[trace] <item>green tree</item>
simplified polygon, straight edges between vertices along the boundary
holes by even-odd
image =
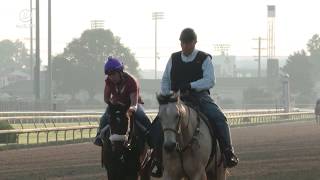
[[[138,64],[133,54],[128,48],[123,46],[120,42],[120,38],[114,36],[110,30],[99,29],[89,30],[84,31],[79,39],[75,39],[67,45],[63,53],[53,58],[53,67],[54,71],[53,74],[57,89],[61,92],[72,93],[76,92],[81,89],[86,90],[89,92],[91,98],[98,92],[102,92],[104,84],[104,70],[103,70],[105,59],[109,56],[117,57],[124,61],[126,70],[137,77],[139,77],[137,68]]]
[[[313,75],[313,79],[316,81],[319,81],[320,71],[320,38],[318,34],[316,34],[308,41],[307,46],[307,48],[310,54],[310,63],[312,64],[312,68],[311,70]]]
[[[292,93],[297,95],[298,96],[296,100],[299,103],[307,103],[312,99],[314,84],[311,74],[313,73],[309,70],[312,68],[312,65],[309,58],[304,50],[303,50],[296,52],[292,55],[290,55],[284,67],[283,66],[283,71],[289,74],[290,76],[290,88]]]
[[[30,69],[29,56],[29,55],[26,48],[22,42],[18,40],[14,42],[13,42],[9,40],[2,40],[4,41],[0,41],[0,64],[1,64],[0,68],[0,72],[7,70],[11,70],[15,69],[26,70]]]

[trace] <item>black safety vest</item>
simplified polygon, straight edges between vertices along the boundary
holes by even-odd
[[[201,51],[198,52],[194,60],[190,62],[183,62],[181,56],[181,51],[174,53],[171,56],[172,62],[172,66],[170,74],[171,80],[171,90],[176,90],[178,85],[184,83],[189,83],[200,79],[203,78],[203,74],[202,65],[205,59],[209,56],[211,57],[211,55]]]

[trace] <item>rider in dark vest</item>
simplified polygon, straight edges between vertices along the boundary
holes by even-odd
[[[188,91],[198,102],[199,110],[206,115],[211,125],[215,131],[218,141],[225,158],[225,166],[229,168],[236,166],[238,163],[238,159],[234,153],[234,150],[231,143],[231,137],[228,122],[227,124],[227,119],[221,110],[214,102],[209,93],[209,89],[213,87],[215,83],[214,68],[213,70],[212,58],[209,54],[195,49],[195,45],[197,42],[197,37],[193,29],[187,28],[181,32],[180,39],[182,51],[177,52],[172,54],[166,66],[166,68],[161,81],[161,94],[166,95],[173,91],[175,92],[179,91],[183,93]]]
[[[178,51],[180,52],[173,53],[171,57],[172,61],[172,65],[170,74],[171,80],[171,90],[176,91],[177,91],[180,85],[183,84],[187,84],[192,82],[203,78],[203,72],[202,67],[203,63],[207,58],[209,55],[211,59],[210,55],[204,52],[200,51],[199,50],[194,60],[190,62],[183,62],[181,56],[182,51]]]

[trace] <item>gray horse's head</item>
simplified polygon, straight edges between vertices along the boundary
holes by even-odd
[[[172,94],[168,95],[157,95],[157,99],[159,104],[159,111],[158,116],[162,126],[164,134],[164,148],[167,152],[171,152],[176,148],[177,142],[177,138],[180,137],[181,133],[181,129],[183,125],[183,119],[185,115],[185,109],[180,100],[179,95],[180,94]]]

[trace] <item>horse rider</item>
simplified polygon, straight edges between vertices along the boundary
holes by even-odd
[[[162,155],[157,147],[162,147],[158,145],[160,141],[156,137],[149,135],[154,133],[158,134],[162,132],[149,132],[152,125],[152,131],[161,131],[161,126],[159,127],[160,124],[151,125],[151,122],[148,117],[145,113],[142,105],[143,103],[140,96],[139,90],[139,86],[137,80],[133,76],[128,73],[124,71],[124,66],[122,62],[117,58],[109,57],[106,62],[104,67],[105,75],[106,75],[104,93],[104,99],[105,103],[110,104],[122,104],[129,107],[128,112],[129,116],[134,115],[134,119],[140,122],[140,124],[144,126],[144,128],[137,126],[139,130],[138,132],[142,132],[142,136],[146,138],[150,147],[154,149],[154,158],[152,168],[157,169],[154,171],[152,171],[152,175],[157,176],[158,174],[162,174]],[[101,130],[109,123],[109,106],[107,106],[106,110],[100,120],[98,131],[95,139],[94,144],[98,146],[102,146],[102,141],[100,135]]]
[[[197,36],[193,29],[189,28],[182,29],[182,31],[179,38],[182,51],[173,53],[167,63],[161,82],[161,95],[167,95],[172,91],[176,92],[180,90],[181,93],[188,92],[199,101],[199,108],[202,113],[206,115],[216,135],[223,154],[225,158],[225,167],[230,168],[235,167],[238,163],[238,159],[234,152],[231,142],[231,138],[229,126],[227,122],[227,119],[223,113],[210,96],[209,89],[215,85],[215,78],[211,55],[208,54],[195,48],[197,41]]]

